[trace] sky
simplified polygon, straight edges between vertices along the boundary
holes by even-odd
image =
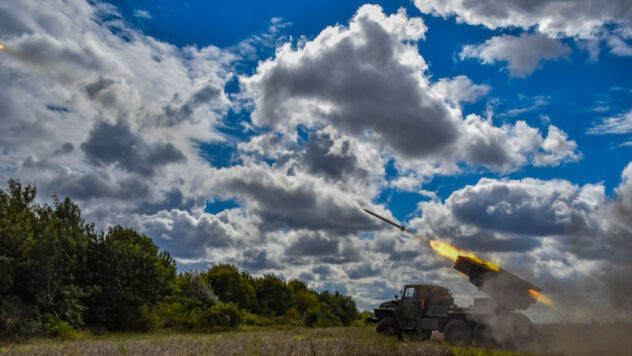
[[[361,208],[371,209],[425,235],[471,251],[540,286],[555,302],[554,309],[538,304],[526,313],[535,320],[616,320],[632,316],[632,4],[628,1],[492,1],[431,0],[367,2],[154,1],[17,0],[0,4],[0,81],[0,182],[13,178],[37,186],[41,201],[50,202],[50,195],[68,196],[81,207],[84,218],[101,229],[117,224],[136,228],[177,259],[179,270],[204,269],[216,263],[231,263],[254,274],[275,273],[286,279],[300,278],[317,290],[339,290],[353,296],[363,310],[395,295],[404,283],[432,283],[450,287],[459,305],[467,305],[481,293],[424,243],[365,214]]]

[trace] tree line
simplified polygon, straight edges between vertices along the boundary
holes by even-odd
[[[360,318],[352,297],[337,292],[315,291],[299,280],[285,281],[271,273],[256,277],[232,265],[217,264],[204,271],[177,272],[176,262],[167,251],[160,251],[151,238],[132,229],[116,225],[104,231],[97,231],[94,224],[87,223],[82,219],[79,207],[68,198],[61,200],[53,194],[53,205],[35,203],[36,187],[23,185],[17,180],[9,180],[7,189],[0,191],[0,336],[15,337],[46,335],[70,337],[80,328],[95,332],[112,331],[149,331],[162,328],[178,330],[212,330],[247,325],[289,324],[317,327],[350,325]]]

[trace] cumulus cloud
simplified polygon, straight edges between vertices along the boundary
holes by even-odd
[[[216,215],[197,211],[190,212],[176,209],[162,210],[154,214],[140,214],[132,215],[130,222],[137,226],[145,233],[154,238],[157,244],[171,252],[174,256],[184,259],[204,259],[209,257],[209,250],[222,248],[235,247],[244,248],[244,241],[255,241],[259,236],[253,236],[253,228],[252,224],[247,223],[247,219],[239,209],[226,210]]]
[[[402,11],[387,17],[378,6],[367,5],[360,8],[347,26],[328,27],[312,40],[293,45],[287,44],[277,50],[275,57],[259,65],[255,75],[240,78],[245,94],[253,103],[252,121],[257,125],[275,129],[274,134],[255,138],[242,149],[269,154],[274,151],[277,158],[297,148],[290,147],[303,126],[313,131],[323,130],[334,135],[351,137],[353,142],[373,144],[394,159],[400,175],[425,179],[436,174],[450,174],[458,171],[460,162],[506,172],[526,164],[553,165],[580,159],[573,143],[558,129],[558,145],[551,143],[545,148],[537,130],[523,123],[498,127],[475,116],[463,119],[459,104],[475,101],[490,92],[491,86],[474,83],[464,75],[431,83],[425,75],[426,65],[414,41],[422,39],[426,28],[420,19],[407,17]],[[313,135],[304,157],[310,165],[315,163],[312,154],[330,163],[334,160],[340,164],[331,165],[329,176],[344,174],[331,169],[351,165],[352,156],[340,157],[324,151],[324,141]],[[532,141],[521,140],[524,131],[534,132]],[[416,186],[411,180],[396,185]]]
[[[519,27],[526,30],[534,28],[539,32],[554,37],[560,36],[581,38],[585,39],[597,36],[611,25],[630,36],[632,32],[632,5],[629,1],[623,0],[608,1],[607,3],[584,0],[567,1],[563,0],[539,0],[531,1],[511,0],[499,2],[482,0],[478,1],[452,0],[414,0],[415,5],[423,13],[446,17],[455,16],[459,22],[475,25],[482,25],[491,29]]]
[[[421,75],[426,66],[414,43],[423,37],[426,28],[420,18],[408,18],[403,11],[386,17],[379,6],[365,5],[352,18],[348,27],[339,26],[326,28],[314,39],[295,49],[289,43],[278,49],[274,59],[261,64],[254,76],[241,79],[245,90],[252,95],[255,106],[252,116],[254,124],[279,128],[295,127],[302,123],[310,125],[332,125],[345,132],[357,135],[370,134],[376,141],[389,147],[406,156],[427,155],[447,148],[453,143],[457,135],[453,116],[440,99],[432,96],[428,90],[428,83]]]
[[[505,172],[510,172],[530,163],[536,166],[556,166],[566,162],[578,161],[583,156],[577,150],[577,144],[568,138],[567,134],[553,125],[549,125],[548,132],[545,139],[537,129],[529,126],[523,121],[517,121],[514,125],[508,124],[499,127],[493,126],[489,119],[484,119],[477,115],[469,115],[465,121],[465,129],[468,133],[463,136],[462,151],[465,156],[465,160],[471,164],[484,166],[490,169]]]
[[[196,145],[200,142],[223,140],[215,128],[216,120],[228,109],[229,101],[222,87],[230,76],[229,68],[236,55],[212,46],[201,48],[188,47],[178,48],[145,35],[127,25],[112,5],[98,2],[90,3],[79,0],[39,3],[24,0],[0,6],[0,17],[8,19],[0,22],[0,31],[7,50],[0,59],[0,78],[6,85],[0,95],[0,129],[3,133],[0,143],[6,150],[0,161],[0,178],[17,177],[38,185],[44,194],[68,194],[75,200],[90,200],[94,198],[108,198],[108,208],[115,214],[143,203],[154,204],[163,199],[172,182],[181,180],[184,172],[199,170],[201,160]],[[185,170],[166,169],[176,163]],[[89,205],[83,212],[95,211]],[[189,198],[191,192],[182,190]]]
[[[570,48],[559,41],[543,35],[522,33],[520,36],[505,35],[492,37],[481,44],[464,46],[460,54],[460,59],[471,58],[476,58],[485,64],[493,64],[499,62],[507,62],[507,69],[511,76],[520,77],[524,77],[535,71],[543,60],[553,60],[563,57],[567,57],[571,52]]]

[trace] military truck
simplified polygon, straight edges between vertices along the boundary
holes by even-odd
[[[537,300],[529,294],[529,289],[540,290],[531,284],[502,269],[492,270],[469,257],[458,256],[454,268],[467,274],[471,282],[493,298],[474,298],[474,305],[469,307],[460,307],[454,304],[454,299],[449,289],[441,286],[426,284],[407,284],[396,298],[382,303],[374,311],[374,317],[370,320],[378,323],[376,331],[388,336],[405,337],[422,341],[430,338],[432,331],[443,332],[445,341],[451,345],[464,346],[474,343],[479,346],[519,346],[532,340],[534,333],[533,325],[527,317],[515,311],[525,309]]]
[[[378,323],[376,330],[387,335],[400,337],[407,335],[415,339],[424,340],[430,338],[432,331],[443,332],[445,341],[452,345],[463,346],[473,343],[482,346],[520,346],[531,341],[534,335],[534,328],[530,320],[515,310],[524,310],[537,301],[540,288],[496,266],[477,259],[465,256],[457,256],[453,268],[467,276],[471,283],[491,298],[475,298],[473,306],[465,308],[456,306],[449,290],[445,287],[426,284],[407,284],[399,295],[392,300],[382,303],[374,312],[374,316],[369,320]],[[363,209],[369,214],[405,232],[411,233],[405,227],[367,209]]]

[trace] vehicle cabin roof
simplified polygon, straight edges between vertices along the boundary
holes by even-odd
[[[447,289],[446,287],[442,286],[435,285],[431,284],[406,284],[404,288],[413,287],[429,287],[438,288]]]

